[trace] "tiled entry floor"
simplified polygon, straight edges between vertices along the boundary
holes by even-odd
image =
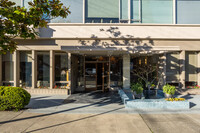
[[[94,91],[91,92],[87,92],[77,93],[73,94],[66,99],[65,99],[63,103],[67,104],[68,103],[98,103],[102,104],[117,103],[121,103],[121,100],[119,95],[116,90],[116,92],[113,91],[111,92]]]

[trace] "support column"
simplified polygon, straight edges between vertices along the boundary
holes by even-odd
[[[14,86],[17,87],[19,86],[20,73],[19,62],[19,51],[15,51],[14,54],[13,58],[14,64]]]
[[[54,85],[55,75],[55,55],[53,50],[51,50],[50,53],[50,89],[53,89]]]
[[[162,88],[166,83],[166,64],[167,66],[166,62],[167,58],[167,54],[165,52],[164,55],[160,56],[159,63],[159,86],[158,86],[161,90]]]
[[[68,81],[69,79],[69,84],[70,90],[68,95],[71,95],[72,86],[71,83],[71,53],[68,53],[68,73],[69,77]]]
[[[200,85],[200,52],[198,52],[198,67],[197,65],[198,78],[197,77],[198,81],[198,85]]]
[[[181,51],[180,56],[180,88],[185,89],[185,51]]]
[[[123,89],[130,89],[130,55],[123,55]]]
[[[37,52],[34,50],[32,50],[32,89],[36,88],[37,76]]]
[[[2,55],[0,55],[0,87],[2,84]]]

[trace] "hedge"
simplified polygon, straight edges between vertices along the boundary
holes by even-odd
[[[15,110],[17,111],[24,108],[25,106],[29,104],[31,96],[27,91],[19,87],[2,86],[0,86],[0,110]]]

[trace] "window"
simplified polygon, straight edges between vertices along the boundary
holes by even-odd
[[[179,79],[180,75],[180,53],[169,53],[167,54],[166,67],[166,80],[169,81],[176,81],[178,82],[180,78]]]
[[[141,17],[140,19],[141,11],[140,10],[141,4],[140,0],[131,0],[131,21],[132,23],[136,23],[141,22]]]
[[[142,23],[155,23],[172,24],[173,22],[173,0],[142,0],[141,5],[142,10],[141,14],[142,18]]]
[[[122,59],[118,57],[112,57],[114,56],[110,57],[110,86],[113,87],[122,87],[122,74],[123,76],[122,71],[123,65],[122,61],[123,61]]]
[[[38,52],[37,59],[37,87],[40,88],[48,88],[50,85],[50,57],[49,52]]]
[[[186,52],[185,66],[186,74],[186,79],[185,77],[186,82],[197,82],[197,70],[198,72],[197,63],[198,61],[197,56],[197,52]]]
[[[86,0],[86,10],[85,8],[86,15],[85,13],[86,18],[85,19],[86,23],[118,23],[119,21],[119,0]]]
[[[83,0],[60,0],[62,4],[63,2],[64,6],[69,7],[69,9],[71,12],[72,13],[68,15],[67,18],[63,18],[59,17],[51,20],[51,23],[82,23],[83,21]]]
[[[2,77],[3,85],[7,86],[10,85],[8,86],[13,86],[14,84],[14,65],[13,58],[13,54],[8,53],[4,55],[2,55],[2,71],[3,69],[2,73]]]
[[[31,87],[32,85],[32,57],[31,52],[30,52],[24,51],[26,52],[20,52],[20,86],[25,88],[27,87]]]
[[[65,82],[69,80],[68,65],[68,54],[66,53],[55,53],[55,84],[54,88],[66,88],[68,84],[69,83]]]
[[[199,16],[200,12],[199,8],[200,6],[200,1],[198,0],[177,0],[177,23],[180,24],[199,24],[200,22],[200,14]]]
[[[120,22],[126,22],[127,23],[129,19],[129,16],[128,15],[129,13],[128,8],[129,10],[128,5],[128,0],[120,0]]]

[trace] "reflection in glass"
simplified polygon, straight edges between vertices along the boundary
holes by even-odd
[[[78,66],[78,70],[77,79],[78,77],[77,82],[78,82],[77,87],[78,92],[79,90],[82,91],[84,90],[84,57],[82,56],[78,56],[78,61],[77,62]]]
[[[85,78],[86,86],[85,87],[89,89],[90,88],[96,88],[96,63],[86,63],[85,66]]]
[[[114,56],[110,57],[110,81],[111,79],[110,84],[110,86],[113,87],[121,87],[122,85],[122,71],[123,65],[122,67],[123,63],[122,65],[122,59],[119,57],[112,57]]]
[[[198,69],[198,61],[197,52],[186,52],[185,66],[186,74],[185,80],[186,82],[186,86],[197,85],[197,81],[198,79],[197,75]]]
[[[32,57],[31,52],[20,52],[20,86],[25,88],[26,87],[31,87],[32,85]]]
[[[13,86],[14,74],[13,76],[14,72],[14,65],[13,58],[13,54],[8,53],[4,55],[2,55],[2,71],[3,69],[2,74],[3,85],[8,86]]]
[[[50,57],[49,52],[38,52],[37,59],[37,87],[42,88],[48,88],[50,85]]]
[[[85,22],[88,23],[118,23],[119,21],[119,1],[115,0],[86,0],[86,12],[85,16],[86,16]]]
[[[68,65],[68,54],[66,53],[56,53],[55,56],[55,84],[54,88],[66,88],[68,84],[65,82],[69,80]]]

